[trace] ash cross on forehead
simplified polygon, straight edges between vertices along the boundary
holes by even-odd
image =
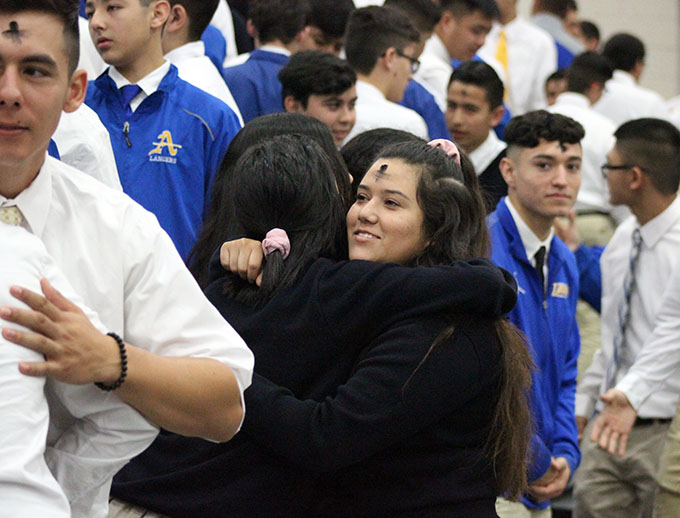
[[[387,164],[382,164],[380,167],[374,174],[376,181],[387,176],[386,173],[388,166]]]
[[[3,36],[10,39],[15,43],[20,44],[22,36],[25,31],[20,31],[17,21],[11,21],[9,25],[9,29],[2,32]]]

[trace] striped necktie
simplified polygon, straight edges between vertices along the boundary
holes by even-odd
[[[0,207],[0,222],[10,225],[15,226],[20,226],[24,218],[20,210],[15,206],[7,206],[5,207]]]

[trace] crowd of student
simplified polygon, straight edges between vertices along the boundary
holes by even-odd
[[[634,35],[619,33],[601,43],[597,25],[579,18],[575,0],[535,0],[531,20],[519,17],[515,0],[248,0],[9,0],[0,2],[0,314],[0,516],[82,517],[309,516],[547,517],[553,500],[573,488],[575,517],[680,517],[680,386],[678,380],[680,329],[680,200],[680,122],[671,102],[637,84],[644,69],[645,45]],[[577,377],[582,335],[578,324],[595,313],[601,316],[601,342],[590,367]]]

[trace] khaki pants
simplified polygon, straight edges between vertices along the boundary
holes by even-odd
[[[669,428],[660,462],[659,470],[657,478],[658,486],[656,491],[653,516],[656,518],[680,518],[680,405],[675,417]]]
[[[109,511],[108,518],[168,518],[163,515],[126,503],[116,499],[112,499],[109,503]]]
[[[542,510],[532,509],[528,508],[520,502],[514,502],[501,498],[497,498],[496,503],[496,511],[500,518],[552,518],[552,513],[550,507]]]
[[[590,435],[594,421],[592,418],[584,433],[584,438],[581,443],[582,460],[574,478],[574,518],[651,518],[658,466],[669,424],[662,423],[634,426],[629,437],[626,455],[622,458],[600,449],[597,444],[590,440]]]

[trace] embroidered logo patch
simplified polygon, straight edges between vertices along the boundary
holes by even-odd
[[[566,283],[556,282],[552,286],[552,297],[563,298],[567,298],[569,295],[569,287]]]
[[[176,156],[179,149],[182,149],[182,145],[174,143],[172,137],[170,130],[166,130],[157,136],[159,142],[152,142],[156,147],[149,152],[149,161],[163,162],[175,164],[177,160]],[[163,150],[168,150],[166,155]]]

